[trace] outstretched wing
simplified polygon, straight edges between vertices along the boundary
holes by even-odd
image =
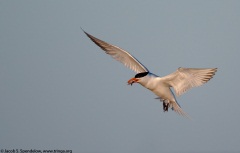
[[[142,64],[134,57],[126,51],[118,47],[105,42],[89,34],[83,30],[86,35],[98,46],[108,54],[114,58],[115,59],[124,64],[124,65],[137,73],[146,72],[148,72],[148,69]]]
[[[178,96],[182,94],[193,87],[196,87],[201,85],[207,82],[214,76],[216,71],[217,71],[217,68],[180,68],[182,67],[178,68],[176,72],[173,73],[162,78],[163,79],[172,87],[174,88],[175,92]]]

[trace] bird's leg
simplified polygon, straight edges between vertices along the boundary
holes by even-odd
[[[167,100],[163,100],[163,109],[164,113],[166,111],[168,111],[169,103],[164,102]]]

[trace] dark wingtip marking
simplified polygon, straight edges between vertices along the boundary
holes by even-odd
[[[81,29],[88,37],[91,36],[91,35],[86,32],[82,27],[80,27]]]
[[[86,35],[98,46],[103,50],[107,50],[106,49],[100,42],[102,42],[107,43],[91,35],[86,32],[81,28]]]

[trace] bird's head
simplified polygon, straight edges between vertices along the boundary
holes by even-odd
[[[134,83],[139,83],[143,77],[144,77],[150,72],[141,72],[143,73],[139,73],[134,76],[136,77],[134,77],[129,80],[128,79],[128,83],[127,81],[128,85],[132,85]]]

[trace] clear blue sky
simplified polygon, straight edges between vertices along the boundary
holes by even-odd
[[[119,1],[101,0],[59,1],[61,0],[49,1],[45,0],[39,1],[24,0],[2,1],[0,3],[0,118],[1,125],[0,132],[0,149],[70,149],[74,152],[87,153],[179,153],[240,152],[240,110],[239,94],[240,62],[240,1],[225,0],[197,1],[136,1],[123,0]],[[128,51],[141,61],[149,70],[158,75],[163,76],[173,72],[179,67],[218,67],[218,71],[215,77],[206,84],[192,90],[177,98],[184,111],[192,117],[193,121],[184,118],[171,111],[163,114],[162,103],[154,99],[155,95],[138,85],[127,86],[127,80],[134,76],[133,72],[107,55],[86,37],[80,27],[96,37],[118,46]]]

